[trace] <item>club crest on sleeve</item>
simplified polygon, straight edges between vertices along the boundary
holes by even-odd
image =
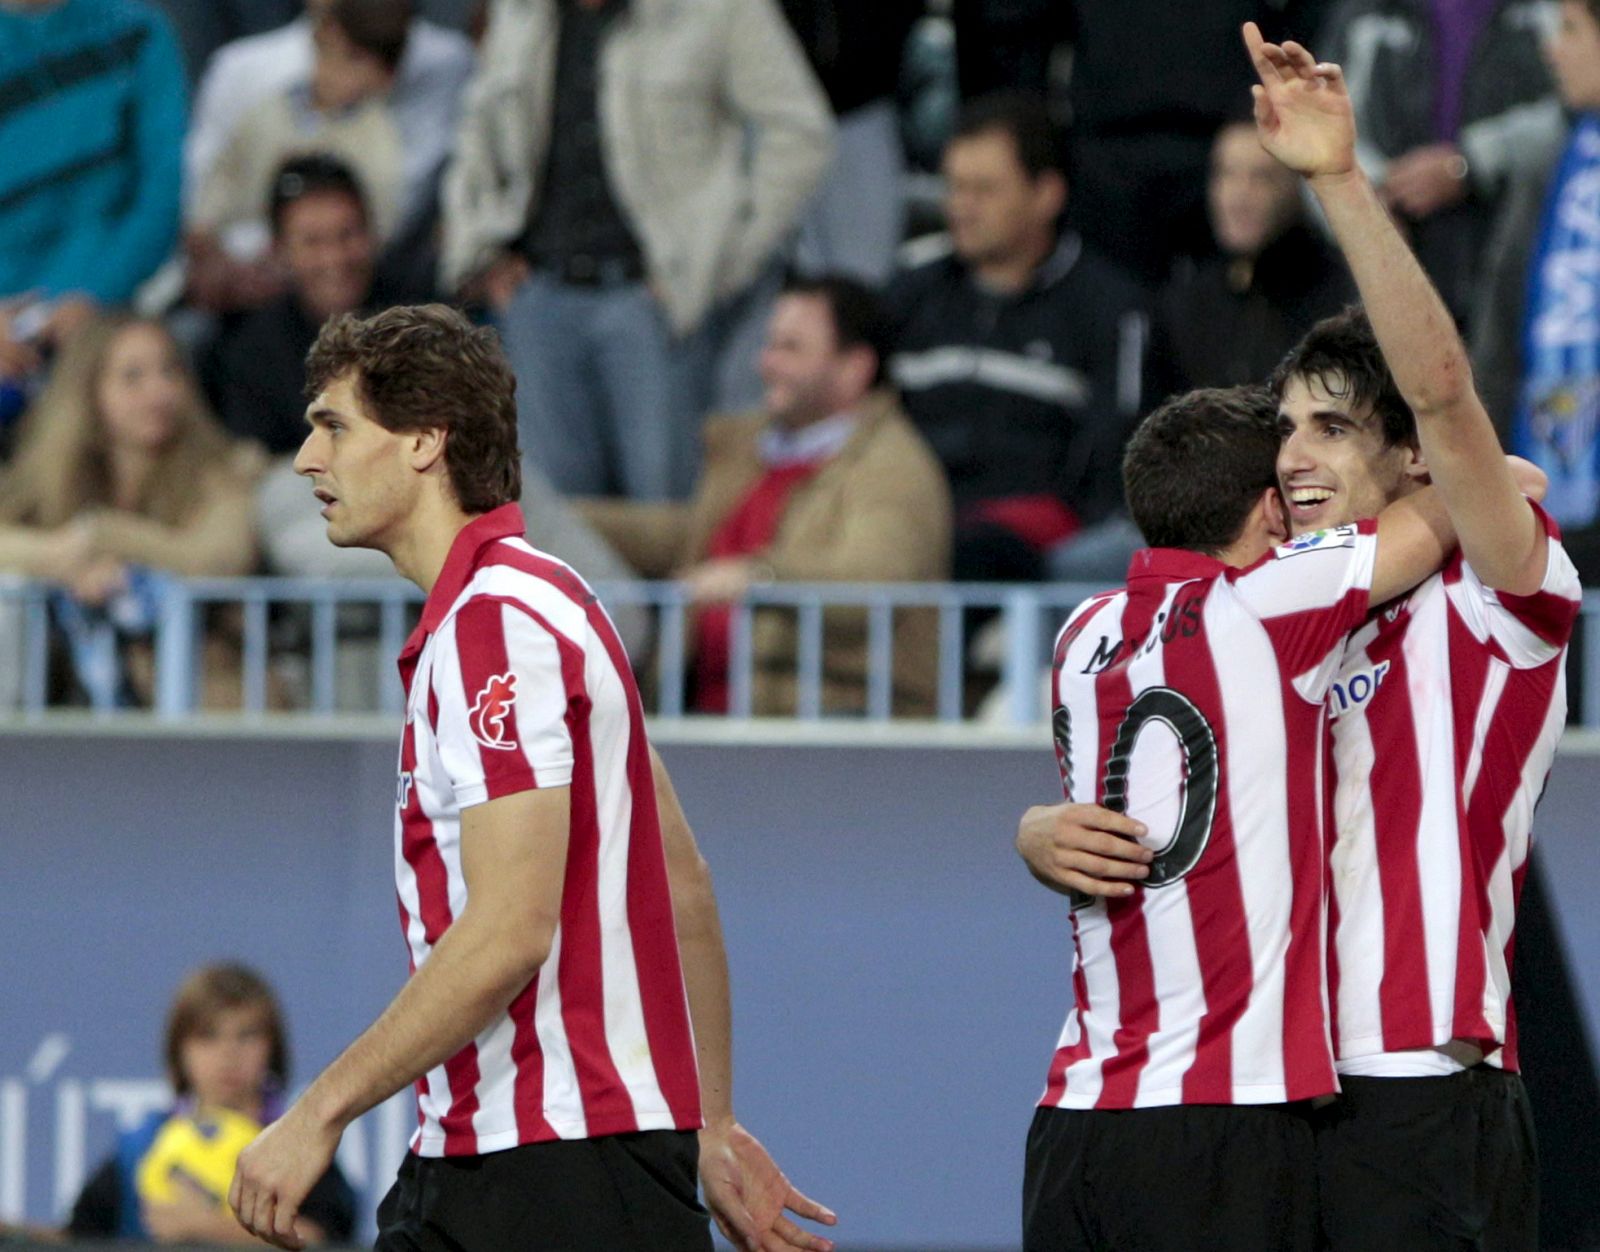
[[[1316,550],[1354,546],[1359,530],[1354,523],[1301,534],[1272,550],[1276,558],[1281,559]]]
[[[475,740],[486,748],[498,750],[514,749],[518,746],[515,740],[506,736],[506,725],[516,699],[517,675],[509,671],[503,674],[491,676],[476,696],[468,718],[469,729]]]

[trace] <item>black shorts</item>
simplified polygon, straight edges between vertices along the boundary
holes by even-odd
[[[660,1130],[587,1139],[535,1143],[479,1156],[440,1158],[405,1157],[396,1182],[378,1208],[376,1252],[595,1252],[711,1252],[708,1214],[698,1201],[698,1141],[696,1133]]]
[[[1317,1206],[1313,1134],[1309,1109],[1305,1104],[1227,1106],[1195,1105],[1126,1110],[1069,1110],[1042,1108],[1036,1112],[1028,1138],[1023,1202],[1024,1252],[1115,1252],[1193,1252],[1197,1249],[1228,1249],[1232,1252],[1310,1252],[1315,1247]]]
[[[1413,1078],[1341,1077],[1342,1097],[1318,1113],[1315,1124],[1324,1238],[1329,1249],[1356,1251],[1379,1247],[1489,1252],[1530,1252],[1537,1247],[1538,1199],[1537,1149],[1530,1106],[1520,1076],[1482,1065],[1456,1074]]]

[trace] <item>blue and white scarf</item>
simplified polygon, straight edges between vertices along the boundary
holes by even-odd
[[[1524,332],[1525,376],[1512,434],[1512,450],[1539,465],[1551,479],[1544,507],[1563,527],[1583,527],[1593,522],[1600,511],[1600,114],[1584,114],[1576,122],[1549,195],[1530,276]]]

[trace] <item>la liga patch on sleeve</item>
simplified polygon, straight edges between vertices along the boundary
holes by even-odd
[[[1339,526],[1305,533],[1273,549],[1273,555],[1280,560],[1321,549],[1354,547],[1360,528],[1354,523]]]

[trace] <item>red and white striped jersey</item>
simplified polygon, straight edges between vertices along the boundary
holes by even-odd
[[[1301,536],[1244,571],[1192,552],[1156,548],[1135,555],[1126,589],[1091,599],[1074,612],[1056,641],[1054,733],[1065,797],[1125,812],[1145,823],[1155,859],[1145,883],[1127,898],[1076,901],[1071,917],[1075,947],[1073,1000],[1040,1103],[1063,1108],[1123,1108],[1160,1105],[1271,1103],[1313,1097],[1337,1089],[1328,1021],[1324,877],[1325,701],[1346,634],[1365,617],[1375,562],[1375,522]]]
[[[1335,1037],[1340,1060],[1467,1041],[1510,1070],[1517,1067],[1509,984],[1515,911],[1530,844],[1533,811],[1545,784],[1566,716],[1565,651],[1578,611],[1582,589],[1553,522],[1540,512],[1550,538],[1547,572],[1540,592],[1522,598],[1487,590],[1457,554],[1442,572],[1379,610],[1350,639],[1329,699],[1336,780],[1331,863]]]
[[[410,1146],[424,1157],[482,1154],[541,1140],[586,1138],[651,1129],[696,1129],[701,1123],[696,1063],[640,700],[622,644],[595,596],[570,568],[525,543],[520,510],[511,504],[474,520],[460,533],[399,662],[408,693],[397,802],[395,865],[400,914],[414,972],[468,902],[461,860],[461,811],[533,787],[571,787],[570,835],[559,922],[548,958],[534,979],[476,1039],[417,1082],[420,1126]]]

